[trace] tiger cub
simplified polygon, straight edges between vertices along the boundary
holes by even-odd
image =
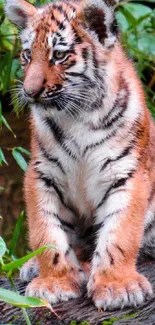
[[[48,249],[34,260],[27,263],[21,270],[22,280],[32,280],[27,286],[26,295],[39,297],[47,300],[52,304],[78,297],[83,294],[84,283],[88,295],[97,307],[110,310],[127,306],[138,306],[152,295],[152,287],[146,278],[137,272],[136,262],[140,247],[151,256],[155,256],[154,248],[155,244],[155,129],[146,105],[142,87],[131,62],[126,56],[120,44],[112,9],[101,0],[87,0],[80,2],[65,1],[52,3],[40,8],[36,8],[25,0],[7,0],[6,12],[11,21],[22,29],[21,33],[22,47],[21,60],[24,71],[24,81],[18,96],[31,106],[31,147],[32,157],[25,178],[25,195],[27,207],[30,247],[34,250],[44,245],[53,244],[57,249]]]

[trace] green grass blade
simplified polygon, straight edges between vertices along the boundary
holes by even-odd
[[[7,248],[6,249],[6,245],[2,237],[0,237],[0,260],[2,258],[5,253]]]
[[[52,245],[46,245],[48,246],[44,246],[29,254],[19,259],[13,261],[9,263],[4,265],[1,267],[2,271],[7,272],[12,271],[19,268],[20,267],[26,262],[35,256],[43,252],[47,249],[53,248],[51,249],[57,249]]]
[[[9,255],[10,257],[13,253],[14,255],[15,250],[18,240],[20,233],[24,218],[24,211],[22,211],[16,223],[15,228],[13,233],[11,242],[10,246]]]

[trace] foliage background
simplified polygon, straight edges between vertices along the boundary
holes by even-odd
[[[114,4],[115,8],[117,22],[120,27],[120,37],[128,56],[132,58],[140,78],[141,78],[145,92],[148,106],[154,118],[155,118],[155,0],[140,0],[134,1],[130,0],[120,1],[115,0]],[[15,138],[15,132],[16,126],[19,122],[15,119],[15,115],[11,114],[12,110],[14,110],[17,117],[22,109],[14,96],[14,91],[7,91],[11,88],[14,88],[22,78],[22,73],[19,59],[20,45],[19,33],[18,29],[9,22],[5,15],[4,8],[4,0],[0,0],[0,131],[6,129],[7,129],[11,136]],[[21,138],[25,136],[25,130],[23,127],[21,136],[17,135],[17,139],[14,146],[8,148],[7,137],[4,145],[3,143],[3,133],[0,134],[0,155],[1,175],[6,172],[6,167],[3,165],[7,165],[9,160],[5,157],[9,156],[7,152],[9,149],[9,155],[13,157],[22,170],[26,169],[27,165],[26,161],[30,153],[24,149]],[[10,239],[7,235],[7,227],[4,221],[10,218],[4,214],[3,217],[3,234],[9,243]],[[39,6],[44,4],[47,0],[31,0],[30,2]],[[22,180],[22,174],[19,167],[19,176]],[[22,191],[20,187],[19,196],[21,196]],[[0,194],[3,190],[2,186],[0,187]],[[23,245],[23,237],[20,244]],[[10,125],[14,125],[11,129]],[[7,168],[11,168],[10,164]],[[7,192],[7,188],[3,189]],[[0,195],[0,199],[4,197]]]

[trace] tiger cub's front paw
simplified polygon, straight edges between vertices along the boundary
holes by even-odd
[[[124,278],[122,272],[122,279],[118,279],[115,277],[112,278],[104,277],[104,275],[95,275],[88,283],[88,296],[92,298],[96,307],[101,308],[105,310],[110,310],[121,309],[128,306],[132,307],[132,306],[136,307],[136,306],[140,305],[147,300],[152,296],[152,289],[151,285],[146,278],[142,275],[135,272],[132,275],[128,273],[128,277]]]
[[[47,301],[52,304],[59,303],[57,302],[64,301],[68,301],[69,299],[73,299],[77,298],[81,296],[83,292],[83,281],[85,277],[83,271],[80,270],[79,273],[81,273],[79,277],[77,276],[78,277],[73,276],[71,271],[69,274],[67,274],[59,277],[59,276],[56,277],[51,275],[46,278],[36,277],[38,278],[33,279],[31,283],[27,286],[25,295],[29,296],[33,296],[41,298]]]

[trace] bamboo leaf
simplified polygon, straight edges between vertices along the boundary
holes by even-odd
[[[16,136],[12,129],[3,115],[2,114],[1,119],[3,123],[12,134],[13,134],[14,138],[16,138]]]
[[[23,171],[26,171],[27,167],[27,163],[23,156],[22,156],[20,152],[18,152],[18,149],[17,151],[15,147],[12,151],[12,154],[14,158]]]
[[[50,309],[51,311],[51,307],[48,302],[45,301],[41,299],[32,297],[21,296],[21,295],[17,293],[6,289],[0,288],[0,300],[17,307],[27,308],[36,307],[46,307]]]
[[[31,155],[29,151],[21,147],[16,147],[17,150],[27,155],[28,156],[30,156]]]
[[[1,166],[3,161],[6,165],[8,165],[8,164],[5,157],[3,152],[1,148],[0,149],[0,164]]]

